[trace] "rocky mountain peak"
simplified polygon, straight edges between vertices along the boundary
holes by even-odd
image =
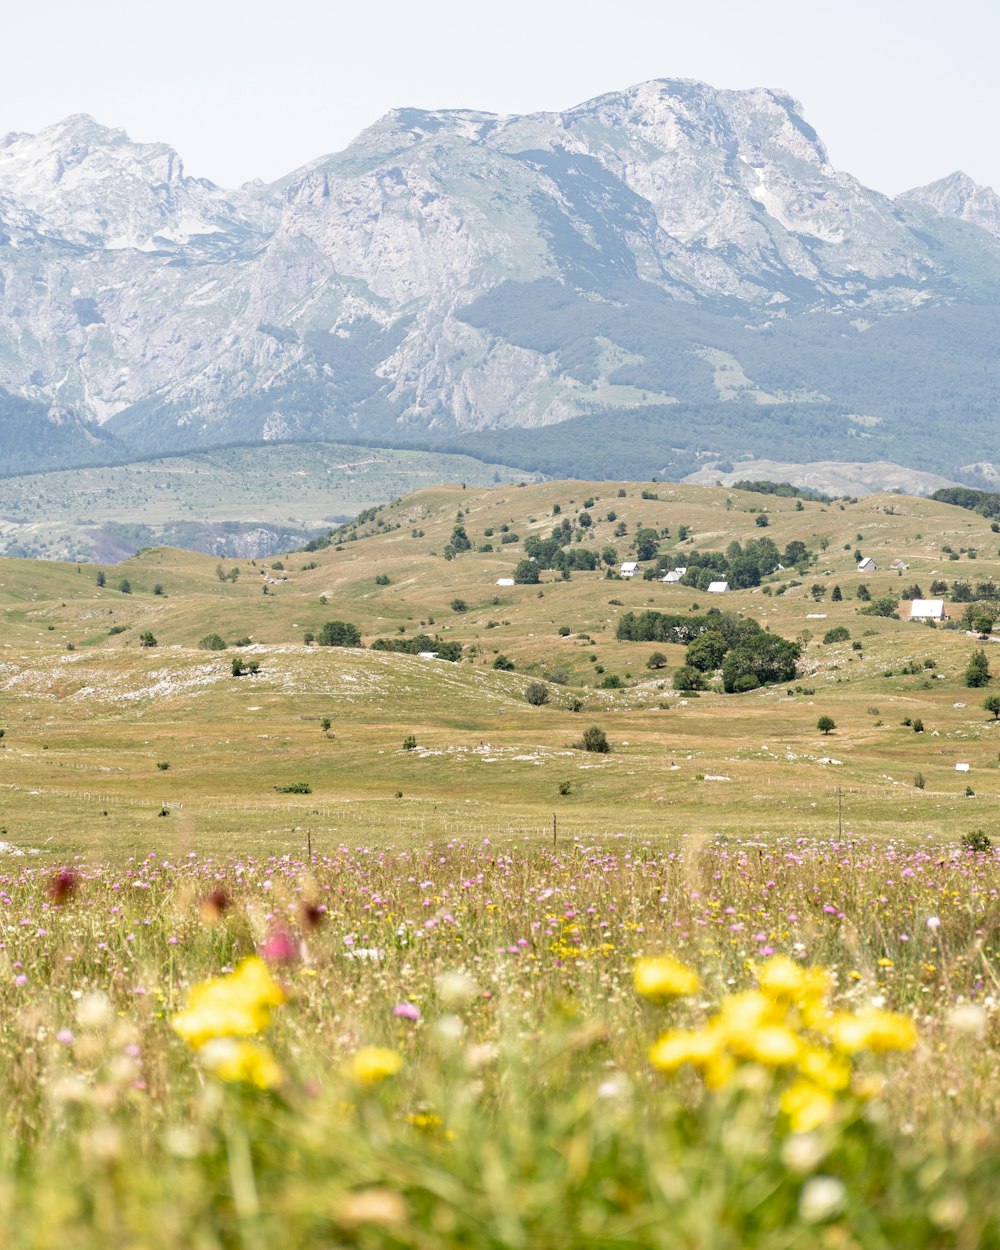
[[[1000,196],[990,187],[978,184],[968,175],[960,170],[924,186],[907,191],[898,197],[901,201],[918,203],[942,216],[958,219],[981,227],[1000,239]]]

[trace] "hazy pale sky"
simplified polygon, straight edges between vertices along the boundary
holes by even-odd
[[[1000,41],[1000,0],[611,0],[421,0],[394,0],[348,5],[336,0],[109,0],[36,0],[4,6],[0,51],[0,131],[35,131],[73,112],[87,112],[143,141],[166,140],[183,156],[187,172],[230,186],[258,176],[269,181],[316,157],[342,148],[364,127],[392,107],[465,107],[505,113],[560,109],[652,77],[698,78],[720,87],[780,86],[796,97],[828,148],[833,164],[892,194],[962,169],[978,181],[1000,188],[996,59]]]

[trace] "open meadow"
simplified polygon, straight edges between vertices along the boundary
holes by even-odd
[[[829,502],[676,484],[550,482],[488,489],[437,486],[364,513],[316,548],[254,563],[155,547],[115,566],[0,560],[0,1004],[0,1050],[6,1129],[0,1147],[0,1246],[799,1247],[1000,1247],[997,872],[1000,719],[982,704],[1000,686],[1000,652],[985,625],[1000,597],[1000,537],[977,512],[897,495]],[[729,658],[674,686],[691,653],[674,623],[658,642],[627,640],[643,613],[700,622],[713,606],[798,645],[795,677],[725,694]],[[729,549],[731,568],[762,537],[788,558],[753,585],[721,595],[641,576]],[[500,585],[562,523],[570,577],[537,557],[533,583]],[[908,591],[942,582],[948,622],[909,622]],[[635,578],[615,573],[643,553]]]

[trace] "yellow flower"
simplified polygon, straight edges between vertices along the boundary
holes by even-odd
[[[803,969],[786,956],[778,955],[766,961],[758,971],[757,978],[760,989],[772,995],[794,999],[800,994],[806,982],[806,978]]]
[[[633,971],[633,985],[638,994],[654,1000],[659,1000],[696,993],[700,989],[701,983],[697,973],[670,956],[640,958]]]
[[[696,1031],[685,1031],[675,1030],[665,1033],[649,1050],[650,1063],[661,1072],[674,1073],[687,1062],[701,1069],[717,1057],[721,1038],[711,1030],[703,1029]]]
[[[751,990],[728,996],[722,1001],[716,1022],[729,1041],[740,1045],[751,1032],[765,1025],[783,1023],[787,1012],[773,1000],[758,991]]]
[[[797,1133],[809,1132],[828,1122],[834,1114],[836,1105],[832,1096],[804,1079],[799,1079],[783,1092],[780,1102],[781,1110],[788,1116],[792,1130]]]
[[[811,1047],[803,1051],[798,1060],[799,1073],[818,1087],[832,1093],[846,1089],[850,1083],[851,1073],[850,1065],[842,1058],[823,1049]]]
[[[894,1050],[912,1049],[918,1039],[914,1021],[908,1016],[872,1008],[854,1015],[838,1012],[826,1024],[826,1030],[836,1048],[847,1054],[853,1054],[866,1049],[878,1053]]]
[[[254,1036],[264,1030],[269,1024],[271,1007],[284,1002],[284,993],[278,983],[274,981],[263,961],[257,957],[250,957],[242,962],[233,973],[203,982],[191,990],[185,1010],[173,1017],[171,1024],[175,1032],[197,1050],[214,1038]]]
[[[271,1051],[266,1047],[254,1042],[228,1037],[220,1037],[209,1040],[200,1050],[199,1058],[206,1071],[226,1082],[245,1082],[262,1089],[273,1089],[281,1083],[283,1074]]]
[[[746,1057],[769,1067],[777,1067],[794,1062],[799,1056],[801,1045],[797,1036],[789,1029],[780,1025],[765,1025],[755,1030],[748,1035],[739,1051]]]
[[[349,1075],[358,1083],[364,1085],[375,1085],[399,1072],[404,1064],[402,1056],[395,1051],[385,1048],[367,1046],[360,1049],[352,1056],[348,1064]]]

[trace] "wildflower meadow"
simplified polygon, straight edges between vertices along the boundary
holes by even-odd
[[[863,844],[852,840],[684,838],[654,840],[621,835],[544,847],[536,840],[457,839],[392,851],[346,844],[329,854],[265,858],[154,854],[114,864],[20,862],[0,878],[3,1132],[0,1138],[0,1245],[19,1247],[666,1247],[952,1247],[978,1250],[999,1245],[997,950],[1000,908],[993,853],[926,842]]]

